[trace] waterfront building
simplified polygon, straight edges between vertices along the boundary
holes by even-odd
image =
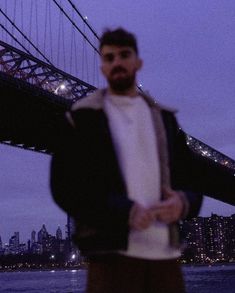
[[[4,253],[2,254],[6,255],[10,254],[9,244],[5,243],[4,248]]]
[[[4,251],[2,242],[1,237],[0,235],[0,255],[3,255]]]
[[[19,232],[15,232],[13,236],[11,236],[11,238],[9,240],[9,250],[11,254],[18,254],[19,252],[19,244],[20,246],[19,237]]]
[[[183,262],[200,263],[232,261],[235,261],[235,214],[229,217],[225,217],[212,214],[211,217],[199,217],[188,220],[183,221],[181,225],[180,224],[181,236],[183,241],[183,245],[185,248],[182,254],[182,258],[181,258]]]
[[[228,230],[228,217],[224,217],[213,214],[212,213],[211,217],[207,218],[206,228],[207,242],[206,244],[207,248],[207,254],[210,259],[218,261],[224,261],[229,259],[229,250],[228,243],[229,245]]]
[[[31,233],[31,245],[36,242],[36,231],[33,230]]]
[[[75,223],[73,219],[68,215],[67,216],[66,234],[66,248],[68,253],[72,253],[72,255],[74,250],[75,252],[76,248],[72,240],[72,236],[75,232]]]
[[[43,253],[43,249],[42,244],[38,243],[39,242],[35,242],[31,245],[30,252],[33,254],[37,254],[39,255]]]
[[[2,244],[1,235],[0,238],[0,250],[2,250]]]
[[[235,263],[235,214],[229,217],[228,224],[228,245],[230,256],[230,261],[234,261]]]
[[[58,227],[56,231],[56,239],[58,240],[62,240],[62,231],[60,227]]]
[[[28,251],[26,243],[20,243],[19,246],[18,252],[19,254],[23,254],[27,252]]]
[[[43,225],[39,232],[38,233],[38,240],[37,242],[42,244],[43,240],[48,238],[49,233],[47,231],[45,224],[43,224]]]
[[[188,262],[194,262],[198,263],[205,262],[207,256],[205,242],[206,244],[205,222],[205,218],[199,217],[198,218],[194,218],[191,220],[185,220],[182,225],[181,232],[183,239],[183,245],[185,248],[182,254],[182,255],[186,260]]]

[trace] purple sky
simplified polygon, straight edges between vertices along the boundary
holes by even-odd
[[[105,0],[99,1],[73,0],[82,13],[88,16],[88,21],[99,35],[104,28],[122,26],[135,33],[139,42],[140,54],[144,61],[144,66],[138,77],[139,81],[159,102],[179,110],[177,116],[182,127],[185,131],[225,154],[235,159],[235,137],[234,133],[235,119],[235,40],[234,36],[235,26],[235,0],[218,1],[200,0],[187,0],[175,1],[165,0],[149,1]],[[5,242],[14,231],[21,231],[23,239],[28,238],[32,228],[38,231],[44,222],[48,228],[49,232],[54,234],[58,224],[63,228],[65,224],[65,216],[52,202],[48,186],[48,176],[49,156],[38,154],[4,146],[0,146],[0,161],[2,167],[0,171],[0,196],[1,200],[0,213],[2,221],[0,225],[0,234]],[[229,215],[235,212],[235,208],[213,200],[206,199],[201,212],[202,216],[209,216],[213,212],[223,215]]]

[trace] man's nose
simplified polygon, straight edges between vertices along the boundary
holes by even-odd
[[[122,58],[121,57],[117,55],[117,57],[116,55],[113,61],[113,65],[115,66],[119,66],[118,65],[122,64]]]

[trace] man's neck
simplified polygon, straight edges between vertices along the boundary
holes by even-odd
[[[111,95],[125,96],[134,97],[138,95],[138,93],[135,85],[133,88],[128,89],[124,91],[116,91],[115,89],[115,91],[109,87],[108,89],[108,93]]]

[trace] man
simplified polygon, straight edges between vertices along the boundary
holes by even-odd
[[[75,103],[66,115],[66,124],[63,136],[52,159],[51,180],[52,193],[56,202],[74,218],[77,228],[74,239],[82,253],[89,256],[88,293],[101,292],[131,292],[136,293],[165,292],[184,293],[184,286],[180,269],[177,260],[180,255],[179,244],[177,237],[177,222],[182,218],[197,216],[201,203],[201,193],[235,204],[235,183],[233,175],[228,169],[222,168],[209,160],[198,156],[189,149],[186,143],[185,136],[178,126],[173,111],[159,105],[147,95],[137,90],[136,83],[136,74],[142,65],[135,38],[132,34],[120,28],[113,31],[106,31],[100,41],[101,69],[108,82],[107,89],[97,91],[93,94]]]

